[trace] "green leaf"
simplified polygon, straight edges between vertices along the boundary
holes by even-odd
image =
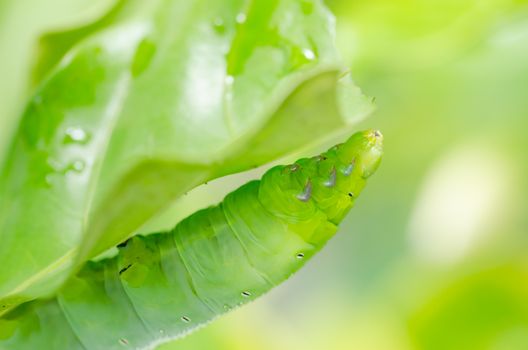
[[[356,121],[370,110],[370,104],[350,82],[350,76],[341,77],[341,66],[333,45],[333,18],[320,1],[275,0],[187,1],[158,0],[152,1],[131,0],[117,9],[110,19],[97,22],[96,28],[78,36],[79,40],[44,81],[27,107],[0,177],[0,303],[5,311],[24,301],[52,294],[75,268],[90,258],[131,236],[148,220],[186,191],[212,178],[257,166],[303,147],[309,142],[321,142],[331,134],[347,132]]]
[[[31,80],[37,82],[41,80],[30,78],[35,57],[39,55],[37,45],[40,36],[49,31],[56,31],[66,27],[78,26],[92,21],[108,11],[115,0],[95,0],[91,1],[77,0],[48,0],[44,2],[9,0],[0,0],[0,68],[0,74],[2,78],[0,82],[0,164],[4,158],[6,150],[16,128],[23,108],[32,91]]]
[[[272,167],[260,181],[251,181],[228,195],[221,204],[197,212],[181,222],[172,231],[145,236],[135,236],[119,246],[119,252],[116,257],[87,264],[79,273],[66,284],[55,299],[24,304],[0,320],[5,330],[0,336],[0,347],[32,350],[35,346],[52,350],[67,349],[119,349],[124,345],[135,349],[148,348],[165,341],[180,337],[226,312],[258,297],[283,281],[296,271],[336,233],[338,224],[352,207],[365,185],[366,179],[374,173],[380,163],[382,152],[382,137],[376,130],[354,134],[346,143],[338,145],[317,157],[302,159],[292,165]]]
[[[57,31],[51,31],[43,34],[40,38],[38,44],[38,53],[32,73],[32,81],[36,84],[43,80],[53,67],[57,65],[61,59],[76,43],[119,20],[119,16],[123,16],[127,14],[123,9],[126,5],[126,0],[113,0],[107,2],[114,3],[108,11],[95,18],[90,22],[80,26],[76,26],[70,29],[64,29]]]

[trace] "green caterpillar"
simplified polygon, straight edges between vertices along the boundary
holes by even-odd
[[[275,167],[266,172],[261,181],[252,181],[229,194],[219,205],[199,211],[179,223],[172,231],[146,236],[135,236],[119,246],[119,253],[116,257],[97,262],[90,262],[67,283],[55,299],[23,304],[0,320],[0,349],[96,349],[151,348],[160,343],[181,336],[221,314],[261,295],[286,279],[297,270],[335,234],[338,224],[350,209],[363,188],[366,180],[378,167],[382,153],[382,135],[377,131],[366,131],[355,134],[347,141],[316,157],[302,159],[291,165]]]

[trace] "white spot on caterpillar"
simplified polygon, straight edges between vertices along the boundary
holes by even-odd
[[[312,184],[310,180],[308,180],[302,193],[299,194],[295,197],[301,201],[306,202],[311,198],[312,190]]]
[[[333,168],[329,176],[328,181],[327,179],[324,183],[324,186],[330,188],[335,186],[336,182],[336,170],[337,169]]]
[[[355,160],[354,160],[344,169],[343,174],[346,176],[350,176],[353,171],[355,167]]]

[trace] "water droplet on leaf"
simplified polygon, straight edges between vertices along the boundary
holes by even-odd
[[[246,22],[247,18],[245,13],[239,13],[236,17],[236,22],[240,24],[242,24]]]
[[[81,160],[77,160],[73,162],[71,166],[71,169],[77,172],[79,172],[83,171],[85,167],[85,163]]]
[[[76,127],[70,127],[66,129],[65,134],[64,143],[84,143],[88,141],[88,135],[83,129]]]
[[[213,27],[216,32],[220,34],[222,34],[225,32],[225,28],[224,21],[221,19],[223,18],[216,18],[213,22]]]
[[[315,59],[316,58],[315,54],[312,50],[308,49],[303,49],[302,51],[305,58],[311,61]]]

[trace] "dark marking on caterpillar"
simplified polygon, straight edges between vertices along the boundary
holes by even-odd
[[[251,293],[247,291],[244,291],[240,294],[244,297],[248,297],[251,296]]]
[[[128,345],[129,344],[128,340],[124,338],[120,338],[119,341],[120,343],[124,345]]]
[[[297,259],[303,259],[305,257],[304,253],[298,253],[296,256]]]
[[[126,247],[128,243],[131,240],[129,239],[128,239],[123,242],[117,245],[118,248],[122,248]]]
[[[119,272],[119,276],[120,275],[129,269],[132,265],[133,264],[130,264],[120,270]]]
[[[188,323],[192,320],[190,318],[186,316],[182,316],[181,319],[183,322]]]
[[[356,196],[351,192],[349,192],[348,195],[349,197],[353,198]]]

